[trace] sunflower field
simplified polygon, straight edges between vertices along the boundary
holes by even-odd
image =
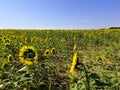
[[[1,29],[0,32],[0,90],[119,90],[120,88],[120,34],[120,30],[118,29],[113,29],[79,30],[23,30]]]

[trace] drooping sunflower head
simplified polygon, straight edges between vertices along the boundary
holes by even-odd
[[[26,65],[31,65],[37,62],[38,56],[38,54],[35,48],[31,46],[24,46],[20,49],[19,56],[20,61]]]

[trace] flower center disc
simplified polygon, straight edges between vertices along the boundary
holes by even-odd
[[[25,59],[26,58],[30,58],[31,59],[35,57],[35,52],[33,50],[29,49],[28,50],[24,52]]]

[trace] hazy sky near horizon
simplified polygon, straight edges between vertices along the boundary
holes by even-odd
[[[82,29],[101,28],[105,28],[113,26],[120,26],[120,0],[0,0],[0,28],[18,28],[23,29],[21,28],[28,29]]]

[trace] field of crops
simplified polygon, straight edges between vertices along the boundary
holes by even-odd
[[[0,30],[0,90],[119,90],[120,88],[120,34],[120,30],[118,29],[103,29],[99,30]]]

